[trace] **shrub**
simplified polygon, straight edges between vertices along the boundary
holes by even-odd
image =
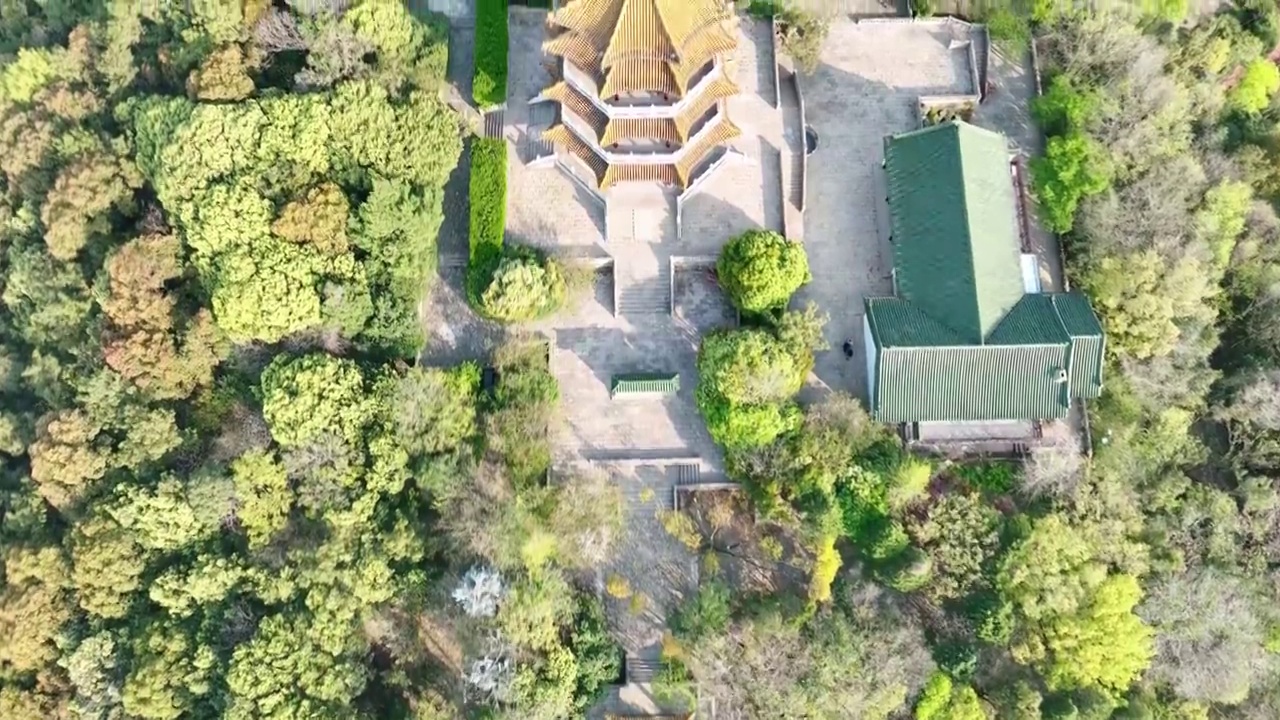
[[[475,66],[473,85],[473,96],[477,105],[482,106],[502,104],[505,100],[508,64],[508,0],[477,0],[474,60]]]
[[[632,589],[627,579],[617,574],[611,574],[606,582],[606,591],[609,596],[614,598],[621,599],[629,598],[632,594]]]
[[[560,266],[554,261],[533,249],[516,247],[503,250],[494,260],[473,262],[469,294],[473,304],[482,315],[501,322],[521,322],[535,319],[556,311],[563,305],[566,295],[566,285]],[[491,267],[492,272],[484,272]]]
[[[696,596],[682,604],[673,615],[670,622],[672,630],[680,640],[694,643],[705,637],[721,635],[728,626],[732,611],[730,589],[721,582],[705,582],[700,586]]]
[[[505,221],[507,148],[504,139],[479,138],[473,142],[471,154],[470,201],[470,252],[472,264],[484,264],[495,259],[503,244]]]
[[[977,463],[962,464],[955,467],[954,474],[975,490],[999,495],[1011,493],[1017,485],[1018,475],[1018,466],[1011,462],[999,461],[989,461]]]
[[[724,246],[717,264],[718,280],[736,307],[745,312],[762,312],[773,308],[784,307],[797,288],[812,280],[805,251],[801,244],[793,242],[774,232],[763,230],[751,230],[731,240]]]
[[[831,599],[831,588],[841,564],[841,556],[834,546],[836,537],[832,536],[823,540],[818,549],[811,574],[808,592],[808,599],[814,603],[824,603]]]
[[[993,9],[984,18],[990,37],[992,41],[1022,48],[1030,41],[1031,35],[1030,24],[1026,17],[1010,8],[1006,7],[998,7]]]
[[[905,456],[893,473],[887,491],[886,499],[891,509],[900,510],[904,508],[917,498],[924,494],[933,475],[933,467],[927,459]]]

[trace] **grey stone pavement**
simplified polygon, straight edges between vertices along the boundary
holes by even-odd
[[[825,333],[830,349],[818,354],[805,396],[812,398],[834,389],[866,398],[865,357],[862,299],[892,294],[892,254],[888,244],[886,193],[882,167],[884,136],[916,128],[918,96],[969,93],[973,91],[967,52],[951,47],[956,38],[948,25],[936,23],[833,21],[817,72],[798,77],[805,100],[806,121],[819,135],[818,149],[809,157],[804,239],[814,280],[793,299],[795,307],[813,301],[830,316]],[[847,338],[856,346],[853,360],[846,359],[840,347]]]

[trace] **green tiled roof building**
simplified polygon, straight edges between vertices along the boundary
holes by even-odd
[[[885,157],[896,297],[866,299],[864,329],[867,349],[869,397],[873,415],[885,423],[1041,420],[1065,417],[1073,399],[1098,397],[1102,389],[1103,330],[1086,297],[1079,293],[1041,293],[1034,262],[1023,262],[1017,194],[1005,137],[958,121],[886,138]]]

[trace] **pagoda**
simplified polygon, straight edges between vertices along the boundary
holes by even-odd
[[[555,58],[554,83],[533,100],[557,103],[557,120],[543,135],[562,160],[587,171],[601,191],[623,181],[649,181],[684,189],[720,155],[725,144],[741,133],[727,116],[727,99],[739,91],[732,78],[733,55],[738,43],[737,15],[725,0],[568,0],[548,16],[549,36],[543,51]]]

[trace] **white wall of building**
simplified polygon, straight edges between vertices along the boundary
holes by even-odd
[[[876,349],[873,340],[868,317],[864,314],[863,320],[864,336],[864,345],[866,356],[866,362],[868,397],[868,407],[874,409],[876,369],[876,362],[877,358]]]

